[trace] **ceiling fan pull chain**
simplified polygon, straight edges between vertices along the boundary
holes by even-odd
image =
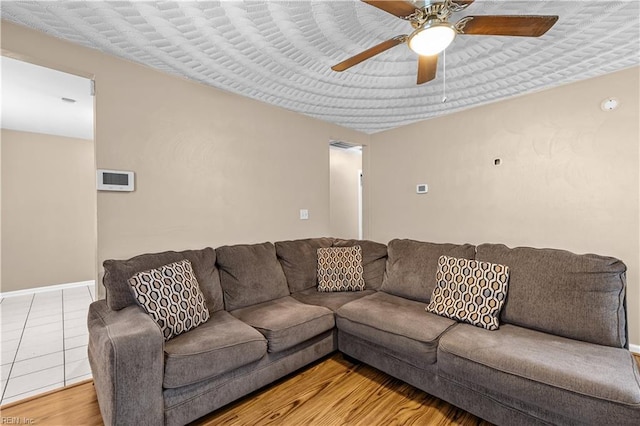
[[[444,103],[447,101],[446,90],[446,50],[444,50],[443,53],[443,92],[442,103]]]

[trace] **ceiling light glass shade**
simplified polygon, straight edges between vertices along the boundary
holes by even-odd
[[[446,49],[454,39],[456,35],[456,31],[451,23],[434,22],[436,23],[427,22],[425,25],[415,30],[409,37],[408,44],[411,50],[420,55],[427,56],[435,55]]]

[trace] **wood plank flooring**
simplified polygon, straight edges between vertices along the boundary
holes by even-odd
[[[352,363],[339,354],[335,354],[302,370],[192,423],[199,426],[228,425],[367,425],[439,425],[479,425],[486,426],[490,424],[441,400],[431,396],[364,364]],[[19,424],[30,424],[47,426],[70,425],[103,425],[92,381],[87,381],[0,408],[1,419],[5,424],[19,418]],[[640,365],[640,355],[636,355],[636,359]]]
[[[40,425],[54,426],[71,425],[103,425],[92,380],[88,380],[67,387],[23,400],[0,407],[0,420],[3,424]],[[20,419],[15,421],[10,419]]]
[[[221,409],[193,423],[192,426],[235,425],[365,425],[490,425],[480,419],[441,400],[427,394],[403,382],[361,363],[352,363],[338,353],[321,362],[280,381],[275,385]]]

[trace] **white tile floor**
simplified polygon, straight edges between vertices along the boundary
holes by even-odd
[[[91,374],[87,356],[88,333],[87,326],[87,314],[89,305],[95,298],[93,285],[4,298],[0,299],[0,366],[1,370],[0,385],[1,392],[0,401],[2,405],[90,378]]]

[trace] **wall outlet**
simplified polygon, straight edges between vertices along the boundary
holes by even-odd
[[[300,209],[299,214],[300,219],[303,220],[308,220],[309,218],[309,210],[307,209]]]

